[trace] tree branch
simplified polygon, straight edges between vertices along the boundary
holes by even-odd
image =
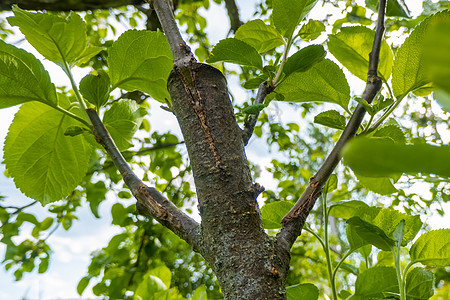
[[[17,4],[20,8],[28,10],[36,10],[59,11],[82,11],[98,9],[109,9],[129,5],[137,5],[144,4],[144,0],[79,0],[75,1],[59,0],[55,0],[51,1],[47,0],[0,0],[0,10],[11,10],[13,5]]]
[[[244,146],[245,145],[247,145],[253,133],[254,129],[255,126],[259,116],[259,112],[258,114],[253,114],[248,117],[244,124],[243,135]],[[273,87],[267,85],[267,81],[260,84],[254,103],[255,104],[259,104],[264,103],[265,97],[273,91]]]
[[[169,1],[165,0],[148,0],[149,3],[151,1],[156,12],[171,49],[173,56],[175,66],[179,66],[188,65],[192,61],[196,61],[190,49],[187,45],[182,38],[175,20],[173,14],[172,8],[170,6]]]
[[[317,173],[310,179],[310,183],[300,198],[294,206],[282,220],[283,227],[277,236],[279,243],[283,247],[285,251],[291,248],[296,239],[301,233],[302,228],[307,218],[317,199],[320,195],[327,180],[334,170],[340,160],[340,154],[343,147],[356,133],[365,115],[365,110],[360,103],[355,110],[339,140]],[[368,76],[365,90],[362,97],[369,103],[371,103],[382,87],[382,79],[377,74],[379,55],[384,29],[384,17],[386,4],[386,0],[380,0],[379,12],[377,26],[372,51],[370,54]]]
[[[232,31],[236,33],[237,30],[243,23],[240,19],[238,7],[237,6],[235,0],[225,0],[225,4],[228,14],[230,21],[230,26]]]
[[[163,225],[171,230],[187,242],[192,245],[194,249],[199,249],[199,236],[197,232],[199,224],[176,207],[172,202],[167,199],[158,191],[154,188],[146,186],[133,172],[116,146],[109,133],[101,121],[96,111],[92,109],[86,109],[87,113],[93,125],[95,135],[97,142],[103,146],[121,174],[125,183],[137,200],[137,209],[140,214],[151,216]]]

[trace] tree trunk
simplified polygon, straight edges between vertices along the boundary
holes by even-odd
[[[173,107],[182,131],[188,151],[193,172],[202,220],[201,227],[200,252],[213,269],[218,279],[225,299],[285,299],[285,279],[289,264],[289,254],[282,259],[278,255],[276,240],[265,233],[262,227],[259,208],[256,199],[260,191],[257,185],[253,184],[243,145],[242,131],[237,125],[228,93],[226,80],[222,73],[209,65],[192,62],[187,66],[175,67],[169,78],[168,87],[172,99]]]

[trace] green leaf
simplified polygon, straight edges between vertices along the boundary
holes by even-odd
[[[426,41],[425,50],[425,59],[430,71],[431,78],[433,82],[433,86],[443,90],[450,94],[450,57],[448,54],[448,50],[450,47],[450,14],[447,13],[445,17],[439,18],[434,22],[430,29],[430,32]]]
[[[328,111],[322,112],[314,117],[314,123],[320,124],[331,128],[338,129],[342,130],[345,129],[346,123],[346,118],[339,113],[338,111],[334,110],[330,110]]]
[[[38,273],[41,274],[45,273],[48,269],[49,265],[49,256],[42,258],[41,257],[38,269]]]
[[[21,212],[22,213],[19,213],[16,219],[16,222],[21,222],[19,223],[27,222],[33,224],[37,226],[39,225],[39,221],[37,219],[33,214]]]
[[[261,208],[261,215],[263,227],[267,229],[277,229],[282,228],[281,220],[290,210],[293,206],[292,202],[282,201],[279,201],[266,204]]]
[[[357,249],[369,244],[368,242],[359,235],[358,231],[355,226],[347,226],[346,232],[346,236],[350,247],[350,249]]]
[[[171,284],[171,280],[172,276],[170,269],[168,268],[164,265],[163,265],[150,270],[149,270],[147,274],[150,275],[157,277],[163,282],[165,286],[169,288]]]
[[[233,63],[243,65],[253,66],[262,69],[262,59],[260,55],[255,48],[248,44],[238,39],[234,38],[229,38],[221,40],[212,50],[212,56],[206,62],[212,63],[221,61]]]
[[[91,132],[85,127],[75,126],[71,126],[67,128],[66,129],[64,133],[65,136],[69,136],[73,137],[84,133]]]
[[[150,275],[146,274],[143,279],[138,286],[135,292],[134,297],[135,300],[157,300],[162,299],[154,294],[156,294],[161,291],[164,291],[169,288],[157,277]]]
[[[393,124],[389,124],[380,128],[374,133],[374,137],[387,137],[391,139],[395,142],[402,143],[403,145],[406,141],[406,138],[404,133],[401,128],[397,125]]]
[[[395,17],[402,17],[409,18],[408,8],[407,7],[403,0],[389,0],[387,1],[386,10],[386,16]],[[367,7],[374,11],[374,12],[378,12],[379,1],[377,0],[365,0]]]
[[[80,123],[48,106],[38,102],[24,103],[10,126],[4,147],[6,168],[13,178],[16,185],[25,195],[39,201],[44,205],[48,203],[62,199],[75,189],[82,180],[86,173],[92,148],[82,135],[74,137],[63,136],[66,128]]]
[[[139,106],[135,101],[123,99],[113,104],[109,110],[104,113],[103,122],[109,132],[119,150],[122,151],[132,146],[131,141],[141,122],[143,117],[146,113],[145,109],[139,107]]]
[[[439,102],[439,103],[444,111],[450,112],[450,93],[448,93],[442,90],[438,89],[433,94],[434,99]]]
[[[399,290],[396,272],[394,267],[375,266],[366,270],[357,277],[355,285],[355,295],[361,297],[361,299],[378,299],[376,298],[384,299],[383,293],[389,292],[390,293],[399,293]]]
[[[287,77],[275,90],[275,92],[284,96],[284,101],[289,102],[329,102],[338,104],[347,109],[350,97],[350,91],[349,86],[341,69],[332,61],[325,59],[323,61],[313,66],[312,68],[305,72],[296,72]]]
[[[364,138],[357,138],[350,141],[344,148],[342,152],[344,159],[344,163],[351,167],[355,172],[364,176],[372,177],[381,176],[394,176],[399,173],[418,174],[416,173],[434,174],[446,177],[450,176],[450,146],[434,146],[426,144],[406,145],[393,143],[385,140]]]
[[[329,193],[337,189],[338,183],[338,179],[336,175],[335,174],[331,174],[324,186],[323,191],[325,193]]]
[[[290,300],[317,300],[319,296],[319,291],[317,287],[313,284],[311,283],[305,283],[303,284],[299,284],[287,287],[286,290],[287,299]]]
[[[431,298],[434,294],[434,274],[430,271],[423,268],[414,268],[412,271],[408,272],[406,280],[406,296],[408,300],[416,299],[425,300]]]
[[[202,285],[196,289],[191,299],[192,300],[207,300],[207,293],[205,285]]]
[[[273,22],[275,26],[282,35],[287,38],[290,38],[298,24],[303,20],[319,0],[272,0],[273,14]]]
[[[167,41],[164,35],[160,32],[130,30],[123,33],[113,44],[108,53],[109,74],[112,86],[112,90],[118,87],[131,92],[135,90],[139,90],[148,94],[156,100],[165,103],[165,99],[170,97],[166,87],[169,74],[172,69],[172,55]]]
[[[322,45],[310,45],[298,51],[286,60],[286,62],[283,67],[283,71],[287,77],[294,72],[304,72],[310,69],[311,67],[320,62],[325,58],[326,52]]]
[[[368,177],[355,173],[356,177],[361,185],[370,190],[381,195],[389,195],[398,192],[398,191],[393,184],[390,177]]]
[[[362,207],[356,211],[355,210],[355,215],[372,224],[383,230],[384,233],[393,238],[394,232],[399,223],[403,220],[405,221],[405,228],[403,237],[402,241],[402,245],[405,246],[408,242],[412,241],[422,227],[422,223],[419,216],[413,216],[401,213],[393,209],[386,208],[370,207]]]
[[[116,203],[111,207],[112,223],[112,224],[121,226],[127,217],[128,215],[125,208],[124,207],[121,203]]]
[[[364,220],[357,216],[355,216],[346,221],[348,225],[353,227],[354,232],[362,239],[380,249],[385,251],[389,251],[393,247],[395,243],[393,239],[389,238],[382,229]]]
[[[44,68],[41,62],[32,55],[24,50],[15,47],[6,43],[0,39],[0,108],[10,107],[30,101],[39,101],[54,107],[58,104],[55,87],[51,82],[48,72]]]
[[[55,220],[51,217],[48,217],[46,218],[40,223],[39,228],[40,230],[44,231],[50,228],[54,221]]]
[[[257,103],[255,104],[254,104],[244,108],[242,111],[243,113],[248,114],[258,114],[267,106],[263,103]]]
[[[106,194],[108,191],[104,182],[105,181],[99,181],[95,183],[89,183],[86,187],[86,199],[89,203],[89,206],[92,213],[96,218],[100,218],[99,212],[98,210],[99,206],[102,201],[106,200]]]
[[[426,19],[419,24],[401,46],[397,52],[393,67],[392,82],[393,91],[396,98],[400,98],[407,95],[408,93],[429,83],[431,79],[426,69],[426,59],[424,59],[424,50],[427,37],[433,25],[449,18],[450,16],[450,11],[443,11],[432,16]]]
[[[25,36],[28,42],[41,54],[47,59],[58,64],[65,69],[67,63],[69,68],[78,63],[83,63],[103,49],[99,47],[88,47],[86,32],[86,26],[81,17],[72,12],[66,19],[57,16],[43,13],[33,13],[22,10],[16,6],[13,7],[14,16],[8,18],[8,22],[13,26],[18,26],[20,30]]]
[[[101,70],[97,76],[90,74],[86,75],[80,82],[80,92],[84,98],[92,104],[99,108],[105,104],[108,100],[110,91],[110,80],[108,74]]]
[[[262,20],[257,19],[248,22],[240,26],[238,30],[236,31],[235,38],[244,42],[256,49],[260,53],[266,52],[275,48],[279,46],[283,45],[283,39],[282,37],[273,26],[265,24]]]
[[[413,244],[410,250],[410,256],[413,263],[419,262],[426,266],[435,267],[445,267],[450,266],[450,229],[441,229],[428,232],[420,236],[418,240]]]
[[[339,33],[329,36],[329,39],[327,43],[329,51],[354,75],[366,82],[369,63],[369,55],[372,50],[375,32],[366,27],[359,26],[357,27],[343,27]],[[380,60],[378,68],[378,72],[386,81],[390,77],[392,70],[393,56],[392,51],[384,39],[381,44],[380,55]]]
[[[309,19],[308,23],[304,24],[301,28],[298,34],[300,38],[306,41],[310,41],[314,40],[319,37],[321,33],[325,31],[325,26],[322,21],[310,20]]]
[[[338,202],[330,206],[329,211],[329,215],[334,217],[337,218],[348,219],[355,215],[360,208],[365,208],[369,206],[365,203],[361,201],[355,200],[351,200],[349,201],[344,201]]]

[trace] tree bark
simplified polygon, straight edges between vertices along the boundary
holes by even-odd
[[[216,274],[225,299],[285,299],[285,278],[290,260],[280,258],[277,254],[277,242],[265,233],[262,227],[260,214],[256,199],[259,193],[259,187],[253,184],[244,150],[242,131],[238,126],[234,117],[232,105],[228,95],[226,79],[221,72],[211,66],[193,61],[187,66],[175,67],[169,78],[168,87],[172,100],[172,104],[184,137],[192,167],[202,220],[201,227],[201,241],[200,252],[208,262]]]
[[[140,5],[146,2],[143,0],[78,0],[74,1],[74,0],[69,1],[65,0],[0,0],[0,10],[11,10],[12,5],[17,4],[21,9],[34,10],[63,11],[82,11],[98,9],[107,9],[114,8],[122,6],[131,5]]]

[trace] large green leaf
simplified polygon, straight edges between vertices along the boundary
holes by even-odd
[[[366,241],[366,240],[359,235],[358,230],[355,226],[347,226],[346,232],[346,236],[350,247],[350,249],[358,249],[370,243]]]
[[[320,62],[325,58],[326,52],[323,47],[324,46],[318,45],[310,45],[298,51],[286,60],[286,62],[283,67],[283,71],[287,77],[294,72],[304,72],[310,69],[311,67]]]
[[[408,300],[418,299],[419,300],[424,300],[428,299],[434,295],[434,274],[430,271],[423,268],[416,268],[407,273],[406,284],[406,296]]]
[[[368,243],[369,243],[382,250],[387,251],[391,250],[394,245],[394,240],[388,237],[384,231],[377,226],[370,223],[364,220],[357,216],[354,216],[347,220],[347,224],[352,227],[351,231],[353,232],[353,235],[358,236],[358,240],[363,240]],[[365,245],[362,242],[360,246]]]
[[[161,298],[157,296],[157,293],[167,290],[168,288],[161,279],[157,277],[150,274],[149,273],[145,275],[143,280],[141,281],[136,289],[133,299],[138,300],[156,300]],[[166,299],[165,297],[161,299]]]
[[[368,206],[367,204],[361,201],[355,200],[351,200],[349,201],[341,201],[334,204],[330,206],[329,211],[329,215],[334,216],[332,217],[339,218],[348,219],[355,215],[360,208],[367,208]]]
[[[319,296],[319,291],[317,287],[313,284],[309,283],[305,283],[303,284],[299,284],[287,287],[286,290],[287,299],[290,300],[317,300]]]
[[[155,99],[164,103],[165,99],[170,97],[166,87],[167,79],[172,68],[172,55],[167,41],[164,35],[160,32],[129,30],[122,34],[109,50],[108,59],[110,80],[113,89],[117,87],[130,91],[139,90],[147,93]]]
[[[47,59],[58,64],[64,68],[67,63],[69,68],[80,62],[84,62],[102,50],[98,47],[88,47],[86,32],[86,26],[81,17],[76,14],[72,13],[65,19],[57,16],[41,13],[33,13],[22,10],[17,7],[13,7],[14,16],[8,18],[8,22],[14,26],[18,26],[20,30],[31,45]]]
[[[291,37],[296,27],[306,16],[319,0],[272,0],[273,12],[273,21],[275,26],[282,35],[288,38]]]
[[[278,93],[284,96],[284,101],[291,102],[312,102],[316,101],[321,102],[329,102],[338,104],[346,109],[348,105],[350,97],[350,91],[349,86],[341,69],[332,61],[326,59],[315,65],[310,69],[305,72],[296,72],[287,77],[275,90]]]
[[[398,282],[396,272],[394,267],[377,266],[366,270],[357,277],[355,285],[355,296],[349,299],[384,299],[383,293],[399,293]]]
[[[367,76],[369,63],[369,55],[373,47],[375,32],[366,27],[360,26],[356,27],[343,27],[339,33],[329,36],[328,47],[329,51],[352,73],[359,78],[365,81],[367,80]],[[383,79],[388,80],[392,72],[393,54],[388,44],[383,40],[381,45],[378,72]]]
[[[6,168],[13,178],[16,185],[26,196],[38,200],[44,205],[48,203],[62,199],[75,189],[82,180],[86,173],[91,152],[91,146],[82,135],[71,137],[63,135],[67,127],[80,124],[69,117],[48,106],[38,102],[31,102],[23,104],[13,121],[9,129],[4,148]]]
[[[424,52],[426,40],[430,32],[430,28],[435,24],[447,20],[450,16],[450,11],[443,11],[432,16],[426,19],[417,26],[411,34],[405,41],[398,50],[395,58],[392,75],[392,86],[395,97],[400,98],[404,96],[410,92],[422,87],[430,82],[431,78],[426,69],[426,63],[424,57]]]
[[[283,39],[282,37],[273,26],[265,24],[262,20],[257,19],[248,22],[240,26],[238,30],[236,31],[235,38],[240,40],[248,44],[254,48],[261,53],[271,50],[276,47],[283,45]]]
[[[211,63],[222,61],[227,62],[243,65],[253,66],[262,69],[262,59],[260,55],[256,49],[250,45],[245,42],[235,38],[229,38],[222,40],[214,47],[212,51],[212,55],[207,61]]]
[[[106,112],[103,119],[103,123],[109,132],[119,150],[122,151],[132,146],[131,139],[139,127],[143,117],[146,113],[145,109],[139,107],[139,105],[134,101],[124,99],[126,100],[121,100],[113,104],[111,108]]]
[[[393,184],[390,178],[388,177],[368,177],[360,175],[355,173],[355,175],[360,183],[362,185],[366,188],[372,191],[381,195],[389,195],[394,193],[398,191]]]
[[[441,229],[428,232],[420,236],[418,240],[413,244],[410,250],[410,254],[412,262],[419,262],[426,266],[437,267],[445,267],[450,266],[450,229]]]
[[[261,217],[264,228],[269,229],[278,229],[282,227],[281,223],[281,219],[288,213],[293,206],[293,203],[285,201],[279,201],[266,204],[261,208]]]
[[[448,52],[450,48],[450,14],[446,14],[446,17],[436,19],[430,29],[429,37],[427,39],[425,49],[425,58],[426,62],[429,66],[431,78],[434,85],[450,94],[450,56]]]
[[[413,216],[401,213],[393,209],[388,208],[368,207],[362,207],[355,212],[355,216],[357,216],[370,223],[376,226],[382,230],[391,238],[393,238],[395,230],[400,222],[403,220],[405,221],[405,225],[403,237],[402,241],[402,245],[406,245],[408,242],[412,241],[422,227],[422,223],[419,216]]]
[[[450,146],[434,146],[426,144],[405,145],[391,142],[382,139],[356,138],[349,142],[344,148],[342,153],[344,158],[344,162],[352,168],[357,173],[367,177],[388,176],[394,176],[400,173],[418,174],[416,173],[434,174],[446,177],[450,176]]]
[[[51,82],[48,72],[44,68],[41,62],[35,58],[32,54],[8,44],[0,39],[0,108],[4,108],[30,101],[39,101],[54,107],[57,106],[57,99],[55,87]]]

